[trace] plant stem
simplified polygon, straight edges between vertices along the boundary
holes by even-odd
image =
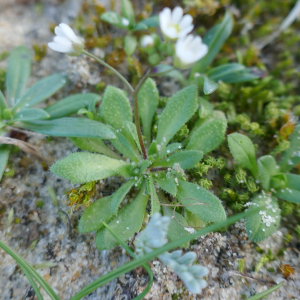
[[[90,57],[94,59],[98,62],[104,66],[109,69],[123,81],[132,93],[134,93],[135,92],[133,88],[129,82],[115,69],[109,65],[99,58],[88,52],[84,50],[81,52],[83,53]]]
[[[174,68],[176,67],[173,67],[165,71],[156,73],[151,73],[150,72],[149,77],[152,77],[161,76],[170,72],[176,69]]]

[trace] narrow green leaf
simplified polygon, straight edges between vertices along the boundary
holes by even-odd
[[[55,119],[60,118],[77,113],[81,108],[92,108],[89,110],[94,110],[95,104],[102,98],[98,95],[93,93],[86,93],[84,94],[78,94],[69,96],[60,100],[49,106],[44,109],[50,116],[50,119]]]
[[[242,165],[244,167],[251,171],[251,172],[255,178],[258,178],[258,168],[256,162],[256,158],[255,149],[253,144],[251,140],[246,136],[242,134],[237,133],[233,133],[228,136],[228,142],[230,151],[236,161]]]
[[[197,150],[201,151],[205,154],[210,152],[215,149],[223,142],[225,138],[225,134],[227,126],[227,121],[223,119],[213,119],[206,122],[197,129],[192,135],[188,144],[186,148],[188,150]]]
[[[202,151],[192,150],[185,150],[176,153],[164,159],[154,163],[153,167],[161,166],[162,167],[173,167],[174,163],[178,163],[182,169],[190,169],[194,168],[197,163],[202,159],[203,153]]]
[[[255,295],[256,296],[253,296],[247,299],[248,300],[258,300],[264,298],[268,295],[275,291],[281,287],[283,285],[284,281],[280,282],[279,284],[275,285],[272,287],[268,289],[267,290]]]
[[[165,108],[159,118],[157,135],[156,142],[160,145],[162,150],[166,146],[176,133],[193,115],[196,111],[198,107],[197,92],[197,87],[194,85],[185,88],[176,93],[168,102]]]
[[[110,208],[113,213],[114,214],[116,215],[119,207],[124,198],[130,190],[136,181],[135,179],[131,179],[122,185],[111,197]]]
[[[298,203],[300,203],[300,176],[295,174],[285,174],[286,180],[286,187],[277,190],[275,196],[291,202]]]
[[[252,241],[257,242],[261,241],[268,237],[272,234],[279,229],[280,221],[280,209],[278,205],[278,202],[276,198],[269,197],[268,195],[260,195],[251,200],[249,211],[254,211],[258,206],[260,209],[259,213],[252,214],[246,218],[246,227],[247,233],[249,237]]]
[[[203,73],[207,66],[213,61],[215,57],[218,53],[226,40],[230,35],[232,31],[233,25],[233,19],[230,13],[226,12],[225,16],[220,24],[216,25],[208,31],[207,35],[204,37],[203,42],[208,45],[209,49],[208,53],[201,59],[196,63],[194,65],[191,71],[190,79],[193,79],[196,72]]]
[[[113,216],[113,214],[110,208],[110,205],[111,197],[106,197],[99,199],[90,205],[91,206],[84,211],[81,217],[78,225],[78,229],[80,233],[85,233],[94,231],[103,228],[103,223],[101,222],[108,222]]]
[[[159,24],[159,20],[158,16],[151,16],[150,18],[146,19],[143,20],[136,24],[132,30],[133,31],[142,30],[146,30],[153,27],[157,27]]]
[[[151,135],[153,118],[156,112],[158,105],[159,99],[159,95],[155,82],[150,78],[148,78],[143,85],[140,90],[138,94],[139,116],[140,114],[141,121],[143,128],[143,134],[145,137],[148,145],[150,145],[151,141]]]
[[[267,156],[263,156],[257,160],[257,163],[260,177],[263,187],[266,191],[269,191],[270,185],[270,181],[272,176],[278,173],[278,170],[276,160],[270,155],[265,155]]]
[[[159,154],[159,158],[162,158],[173,153],[174,152],[180,150],[182,147],[181,143],[174,143],[167,145],[167,147],[161,150]]]
[[[19,127],[24,128],[47,135],[53,136],[72,137],[84,137],[91,138],[110,139],[114,139],[117,137],[112,130],[107,126],[99,122],[92,120],[83,118],[79,118],[67,117],[69,118],[64,118],[46,121],[46,120],[27,122],[23,122],[16,125]]]
[[[153,177],[150,175],[148,176],[147,185],[148,193],[149,193],[151,201],[151,214],[149,215],[152,215],[157,212],[160,212],[160,203],[159,198],[157,194],[156,189],[154,185]]]
[[[138,42],[136,37],[131,35],[126,35],[124,41],[124,48],[125,52],[128,56],[132,56],[134,53],[136,49]]]
[[[10,152],[10,147],[7,145],[0,145],[0,182],[1,180],[7,165]]]
[[[8,109],[5,98],[1,90],[0,91],[0,120],[4,118],[4,113],[3,115],[4,110]]]
[[[142,225],[143,220],[145,211],[149,196],[144,194],[144,189],[141,190],[136,199],[131,203],[127,205],[123,208],[119,210],[118,215],[112,218],[108,224],[111,228],[123,241],[127,241],[134,236],[135,233],[139,231]],[[96,233],[95,243],[98,249],[101,250],[110,249],[114,247],[118,244],[115,240],[111,235],[107,229],[101,229]]]
[[[50,97],[67,83],[67,80],[65,76],[61,74],[56,74],[45,78],[37,82],[24,93],[13,108],[13,112],[15,112],[19,109],[23,107],[29,108],[42,101]]]
[[[121,5],[122,13],[123,17],[124,17],[128,20],[129,20],[130,25],[133,26],[135,23],[135,15],[133,7],[131,2],[129,1],[131,0],[121,0]]]
[[[155,175],[156,177],[154,178],[156,182],[161,189],[175,197],[177,193],[177,187],[174,178],[168,178],[165,173],[160,173]]]
[[[14,114],[13,119],[14,117],[14,121],[23,121],[40,120],[49,118],[49,114],[45,111],[42,109],[36,108],[32,108],[30,109],[26,109]]]
[[[103,179],[111,176],[118,175],[122,171],[121,167],[127,164],[124,161],[113,159],[104,155],[98,154],[94,154],[86,152],[80,152],[78,153],[72,153],[67,157],[58,161],[50,168],[51,172],[52,172],[58,176],[71,180],[72,183],[85,183]]]
[[[9,57],[7,72],[6,77],[6,88],[7,98],[11,108],[19,99],[23,93],[30,75],[31,63],[31,57],[29,49],[24,46],[19,46],[12,51]]]
[[[70,139],[79,149],[88,151],[92,152],[96,152],[117,159],[121,159],[121,157],[116,153],[109,148],[101,139],[97,138],[86,138],[74,137],[70,137]]]
[[[136,126],[134,123],[130,122],[127,122],[126,120],[125,125],[126,126],[128,130],[131,135],[132,139],[134,140],[136,145],[138,148],[140,152],[141,154],[142,152],[140,144],[138,137]]]
[[[123,17],[118,14],[114,12],[103,12],[105,13],[101,14],[101,20],[115,26],[120,28],[127,29],[129,24],[128,25],[125,19],[125,22]]]
[[[237,63],[230,63],[228,64],[224,64],[217,67],[211,69],[207,72],[207,76],[212,80],[216,81],[217,82],[220,80],[226,83],[233,83],[250,81],[258,78],[258,76],[253,73],[251,69]]]
[[[211,193],[205,189],[195,184],[179,180],[179,184],[177,188],[178,188],[177,197],[181,204],[186,205],[185,208],[186,209],[194,214],[203,221],[208,222],[218,222],[226,219],[226,215],[223,207],[219,199]],[[203,205],[207,203],[209,205]]]
[[[284,152],[281,160],[279,164],[281,170],[284,171],[288,171],[290,170],[298,164],[300,163],[300,124],[299,124],[295,127],[294,131],[290,137],[290,145],[289,149]]]

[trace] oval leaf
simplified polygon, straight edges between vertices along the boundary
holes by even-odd
[[[278,173],[277,164],[275,159],[271,155],[267,155],[262,157],[257,160],[257,163],[261,181],[264,189],[267,191],[269,190],[270,186],[270,181],[272,176]]]
[[[149,196],[143,194],[145,189],[142,189],[136,199],[131,203],[127,205],[119,211],[118,215],[112,218],[112,219],[108,224],[111,229],[125,242],[134,236],[134,234],[140,230],[143,222],[144,216],[145,211]],[[98,249],[101,250],[110,249],[118,245],[117,241],[114,238],[107,229],[101,229],[96,233],[95,243]]]
[[[197,92],[197,87],[193,85],[185,88],[181,90],[171,97],[162,113],[159,118],[157,136],[156,141],[161,147],[162,150],[173,137],[176,133],[193,115],[196,111],[198,107]]]
[[[112,130],[107,126],[99,122],[88,119],[82,118],[74,118],[70,117],[68,118],[64,118],[46,121],[42,121],[24,122],[18,125],[18,127],[24,128],[47,135],[53,136],[72,137],[87,137],[92,138],[111,139],[115,139],[116,136]]]
[[[278,190],[275,195],[285,200],[296,203],[300,203],[300,176],[295,174],[285,174],[286,180],[286,187]]]
[[[112,176],[119,174],[122,166],[126,165],[126,163],[120,160],[113,159],[104,155],[88,153],[89,152],[81,152],[77,153],[72,153],[67,157],[55,163],[49,170],[58,176],[71,180],[72,183],[85,183],[100,180]]]
[[[79,222],[78,229],[80,233],[85,233],[97,230],[103,227],[103,223],[101,222],[107,222],[112,218],[113,214],[110,209],[110,197],[106,197],[99,199],[93,203],[92,203],[90,207],[85,210],[82,215]]]
[[[256,164],[255,156],[255,149],[253,144],[251,140],[246,136],[242,134],[237,133],[233,133],[228,136],[228,142],[230,151],[236,161],[242,165],[244,167],[251,171],[254,177],[257,178],[258,176],[258,168]]]
[[[181,202],[181,204],[186,205],[185,208],[186,209],[194,214],[203,221],[208,222],[218,222],[226,219],[226,215],[223,207],[220,200],[215,196],[204,188],[200,187],[195,184],[187,182],[180,180],[178,188],[177,197]],[[204,205],[200,202],[208,204],[209,205]],[[196,203],[200,203],[199,205],[193,205]]]
[[[263,240],[268,237],[275,232],[279,228],[280,220],[280,210],[276,198],[272,198],[266,195],[260,195],[253,199],[250,205],[249,211],[254,210],[260,207],[260,211],[258,213],[254,213],[250,215],[246,218],[246,228],[249,238],[253,241],[258,242]]]
[[[222,143],[225,138],[225,134],[227,126],[227,121],[223,119],[213,119],[206,122],[197,129],[192,135],[188,144],[186,148],[188,150],[197,150],[201,151],[205,154],[215,149]]]

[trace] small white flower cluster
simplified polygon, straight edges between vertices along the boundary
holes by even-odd
[[[193,264],[196,259],[196,253],[190,251],[182,256],[182,250],[178,250],[170,253],[166,252],[158,256],[161,261],[175,271],[187,287],[190,292],[197,294],[201,293],[202,289],[206,287],[207,283],[202,277],[208,275],[208,269],[205,267]],[[142,256],[152,251],[157,248],[160,248],[168,242],[167,237],[168,228],[171,218],[166,216],[162,216],[159,212],[152,215],[152,216],[146,228],[138,234],[134,242],[136,249],[136,253],[138,257]]]
[[[183,10],[181,7],[177,7],[172,11],[168,8],[164,8],[163,10],[159,15],[160,27],[165,37],[169,39],[174,40],[178,39],[175,46],[176,58],[175,64],[182,68],[188,68],[194,63],[199,60],[207,54],[208,50],[208,46],[202,43],[202,40],[200,36],[195,37],[189,33],[193,30],[194,27],[192,23],[193,19],[191,15],[187,14],[183,17]]]

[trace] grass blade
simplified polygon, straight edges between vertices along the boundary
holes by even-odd
[[[256,300],[261,299],[265,297],[276,290],[280,288],[283,284],[283,282],[278,283],[280,284],[275,285],[267,290],[256,295],[247,299],[248,300]]]

